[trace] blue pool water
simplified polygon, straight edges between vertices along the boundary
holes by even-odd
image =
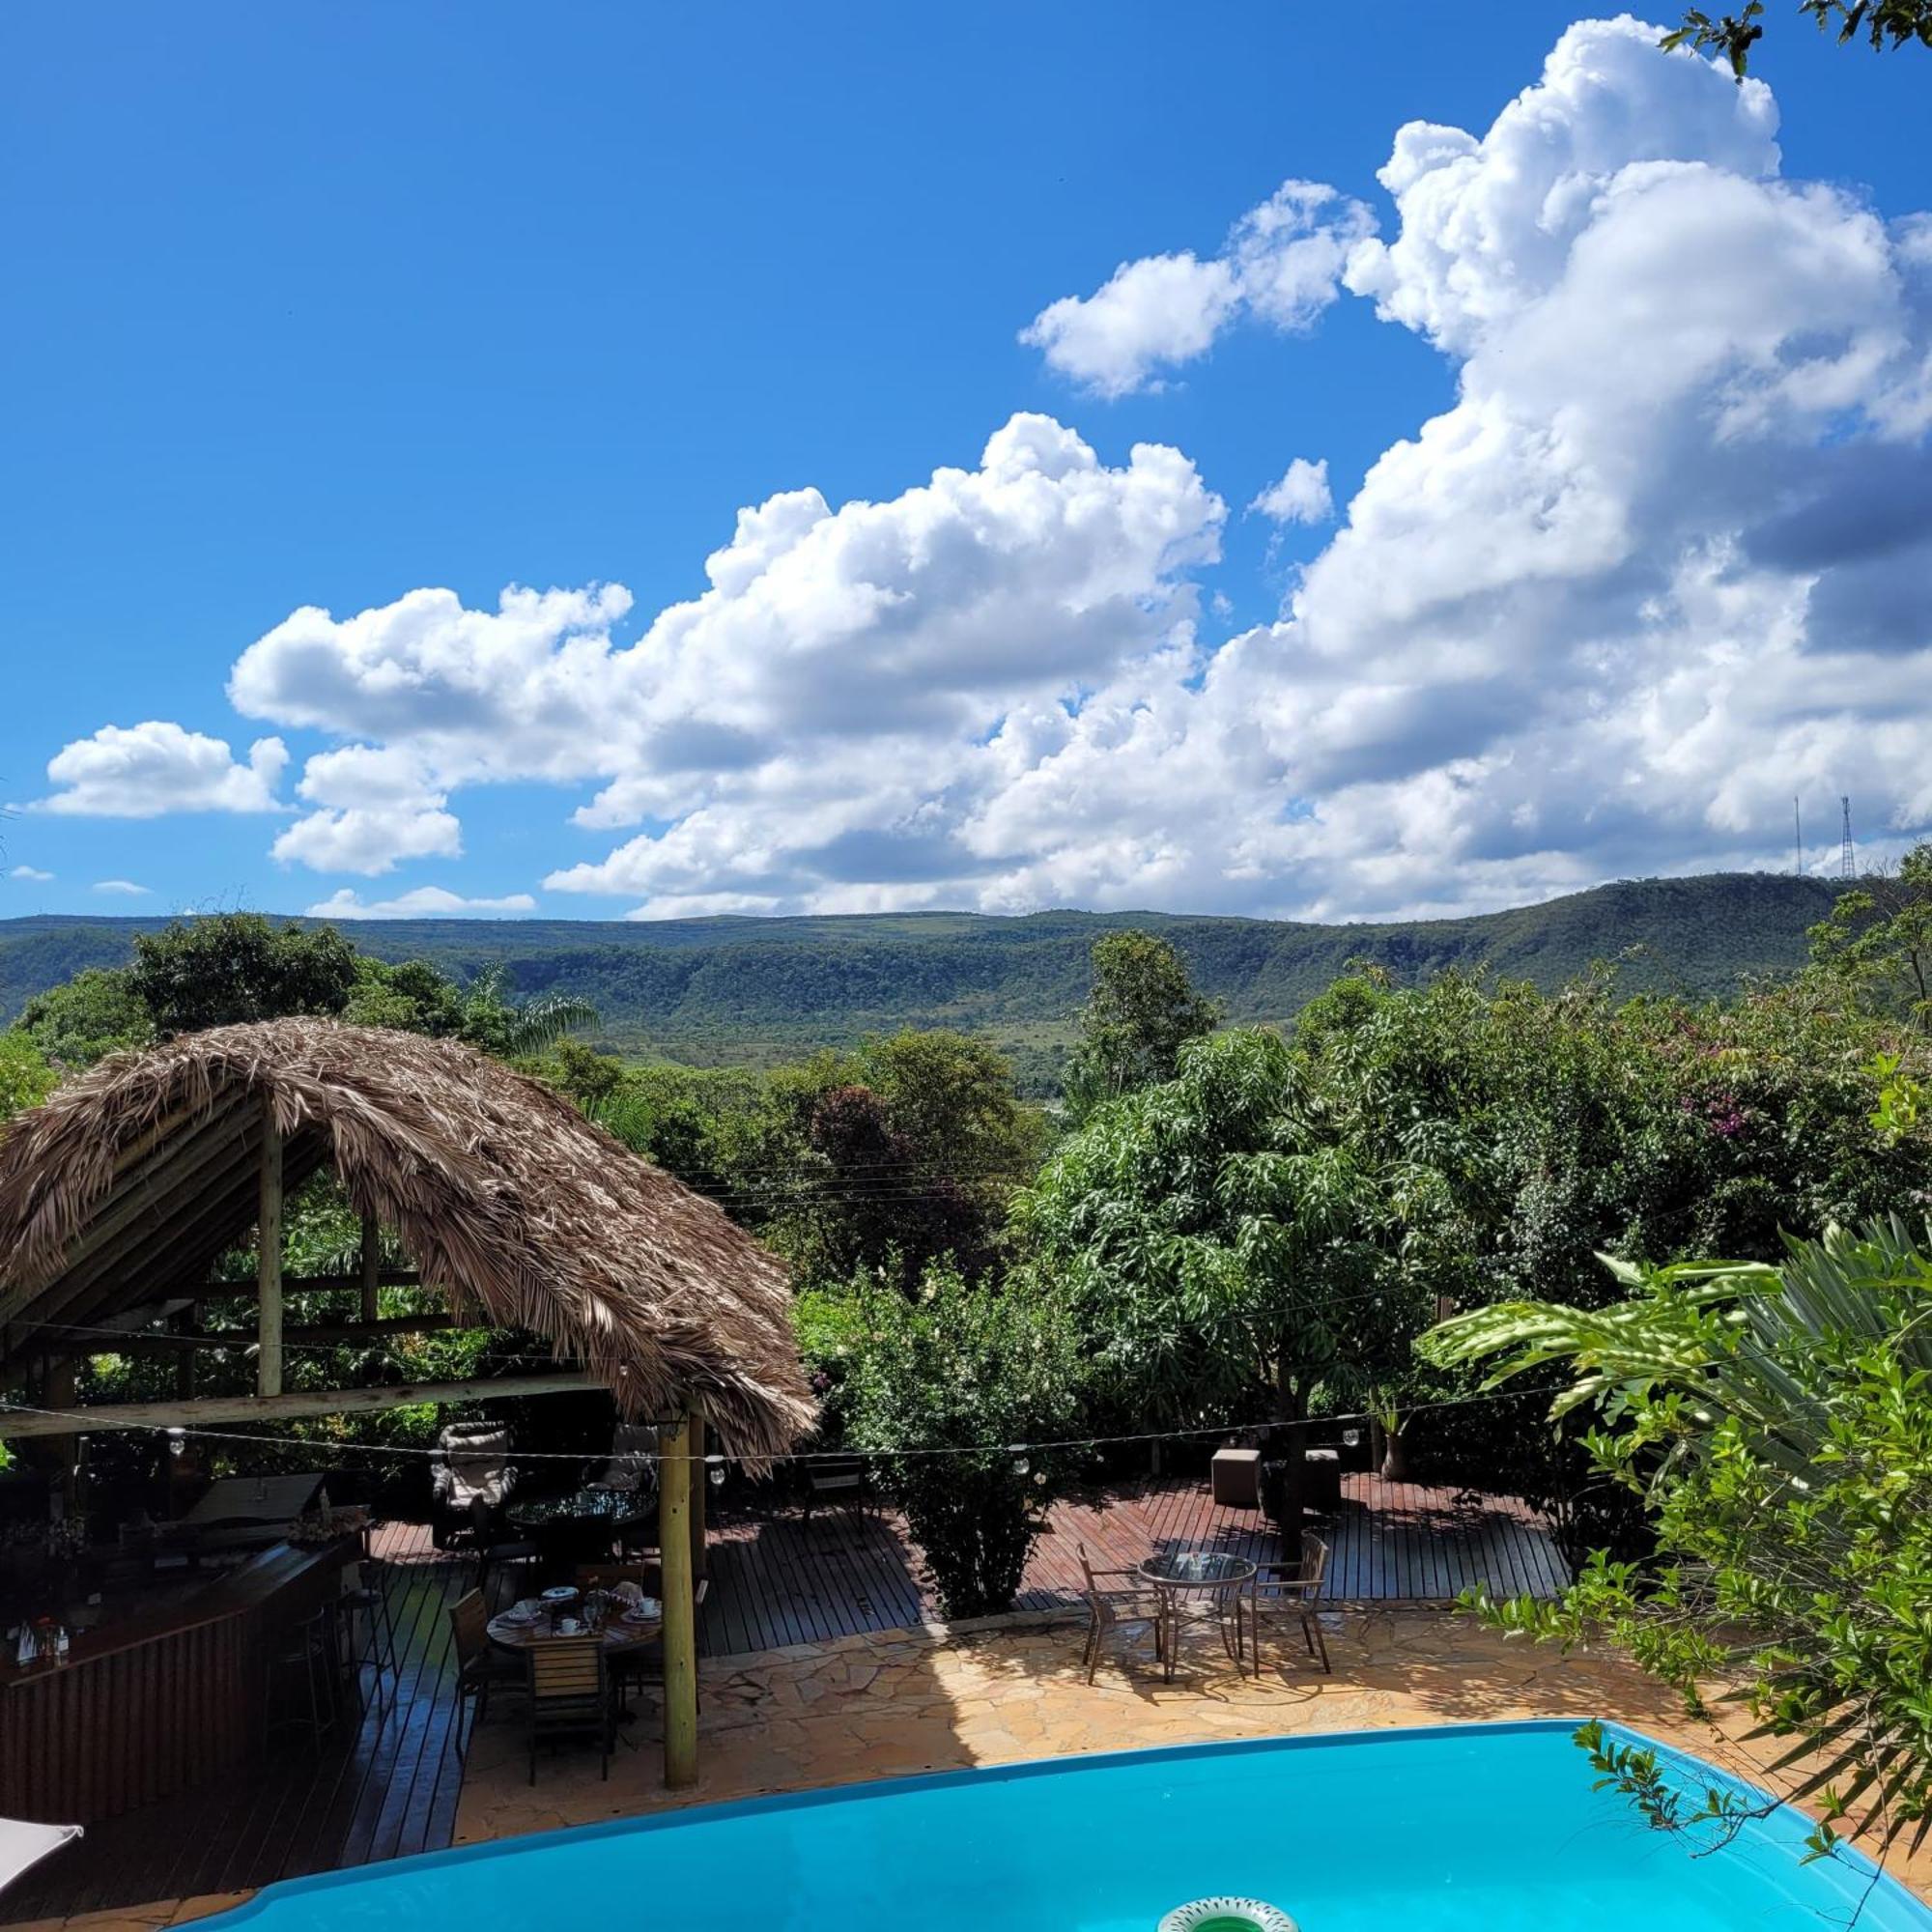
[[[1803,1821],[1782,1812],[1701,1859],[1682,1837],[1646,1828],[1617,1794],[1599,1792],[1568,1720],[1364,1733],[1078,1758],[724,1805],[524,1838],[277,1886],[210,1926],[274,1932],[1151,1932],[1164,1912],[1195,1897],[1227,1892],[1274,1902],[1310,1932],[1765,1932],[1766,1927],[1842,1925],[1864,1891],[1871,1867],[1851,1857],[1802,1864]],[[1887,1879],[1863,1901],[1861,1932],[1932,1932],[1932,1914]],[[1686,1784],[1700,1792],[1719,1776],[1684,1759]]]

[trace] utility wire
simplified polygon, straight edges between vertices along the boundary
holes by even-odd
[[[859,1458],[877,1461],[1000,1455],[1019,1457],[1037,1453],[1264,1434],[1294,1426],[1332,1426],[1375,1421],[1376,1411],[1365,1410],[1308,1416],[1295,1425],[1272,1416],[1262,1421],[1007,1443],[968,1444],[911,1444],[881,1448],[791,1451],[770,1456],[746,1457],[714,1452],[702,1456],[654,1457],[647,1459],[722,1464],[746,1462],[805,1463]],[[314,1446],[314,1438],[277,1436],[180,1425],[113,1425],[111,1433],[147,1433],[181,1438],[254,1443],[284,1449]],[[1404,1416],[1489,1404],[1522,1396],[1558,1393],[1565,1383],[1526,1390],[1500,1390],[1401,1406]],[[330,1452],[445,1459],[450,1452],[439,1448],[329,1441]],[[0,1420],[9,1415],[46,1417],[74,1425],[67,1434],[90,1435],[85,1411],[58,1410],[0,1402]],[[581,1463],[600,1450],[566,1452],[511,1452],[510,1462],[563,1462]]]

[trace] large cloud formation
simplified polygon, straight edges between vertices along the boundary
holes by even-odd
[[[1116,466],[1060,421],[1016,415],[970,469],[945,469],[893,499],[833,506],[805,489],[743,511],[699,597],[665,610],[623,642],[632,599],[619,587],[506,592],[495,611],[427,589],[345,618],[302,609],[242,653],[229,690],[240,712],[339,742],[309,760],[279,855],[320,868],[381,872],[387,857],[455,854],[451,792],[476,782],[533,778],[584,788],[578,834],[598,846],[545,880],[551,891],[611,896],[642,914],[966,905],[1005,911],[1057,903],[1330,915],[1458,910],[1527,899],[1618,874],[1782,863],[1790,797],[1855,793],[1862,825],[1899,840],[1932,824],[1932,675],[1924,590],[1932,572],[1932,217],[1887,219],[1846,189],[1780,176],[1775,101],[1627,18],[1570,27],[1532,85],[1481,134],[1420,123],[1400,128],[1380,180],[1394,207],[1383,233],[1349,195],[1294,182],[1237,223],[1221,254],[1157,253],[1042,311],[1027,332],[1054,369],[1102,394],[1153,385],[1242,323],[1303,327],[1342,290],[1434,344],[1457,371],[1456,402],[1378,458],[1276,623],[1222,641],[1202,635],[1199,593],[1217,557],[1225,506],[1180,451],[1144,444]],[[1301,458],[1258,506],[1278,519],[1325,515],[1327,471]]]

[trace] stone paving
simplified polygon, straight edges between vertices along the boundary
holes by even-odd
[[[1140,1747],[1397,1725],[1612,1712],[1652,1726],[1670,1716],[1673,1700],[1610,1659],[1574,1658],[1505,1643],[1437,1611],[1366,1611],[1326,1617],[1335,1674],[1324,1678],[1294,1641],[1255,1677],[1238,1675],[1210,1638],[1195,1640],[1169,1686],[1150,1658],[1108,1656],[1090,1687],[1079,1667],[1084,1623],[874,1634],[706,1662],[701,1673],[700,1784],[690,1794],[665,1791],[658,1739],[639,1725],[640,1749],[617,1751],[606,1783],[594,1753],[569,1748],[539,1759],[537,1784],[529,1785],[524,1736],[512,1718],[491,1724],[471,1742],[455,1839],[461,1843],[701,1803],[925,1772]]]
[[[619,1747],[605,1783],[593,1752],[539,1759],[537,1784],[528,1784],[526,1744],[514,1720],[492,1724],[471,1743],[456,1834],[459,1844],[699,1804],[906,1775],[1106,1750],[1393,1726],[1610,1715],[1764,1783],[1771,1751],[1687,1718],[1678,1699],[1615,1657],[1510,1642],[1451,1612],[1411,1608],[1343,1611],[1323,1616],[1334,1674],[1324,1677],[1299,1648],[1270,1645],[1260,1676],[1239,1676],[1209,1639],[1193,1647],[1170,1686],[1148,1657],[1104,1659],[1091,1687],[1079,1666],[1085,1623],[1001,1622],[997,1627],[874,1634],[704,1663],[699,1784],[692,1793],[667,1793],[655,1733],[635,1752]],[[1932,1899],[1932,1846],[1911,1860],[1895,1853],[1889,1867],[1922,1897]]]

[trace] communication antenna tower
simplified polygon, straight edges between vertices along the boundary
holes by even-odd
[[[1804,876],[1804,853],[1802,834],[1802,814],[1799,797],[1794,796],[1794,807],[1795,871],[1798,876]]]
[[[1850,812],[1849,797],[1841,794],[1842,825],[1841,876],[1844,881],[1852,881],[1858,878]]]

